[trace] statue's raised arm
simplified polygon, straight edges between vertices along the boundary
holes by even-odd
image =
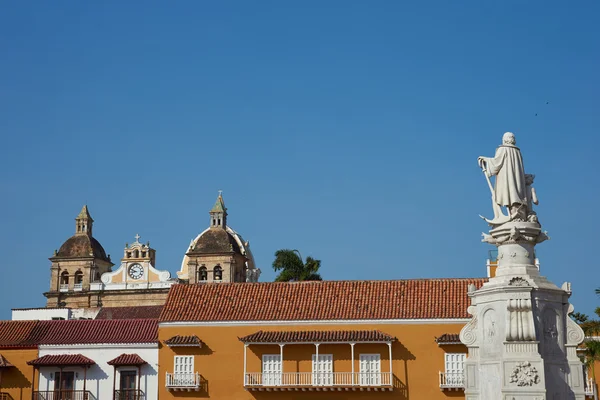
[[[497,149],[494,157],[486,157],[482,156],[478,157],[478,163],[485,175],[492,194],[492,199],[494,211],[494,219],[485,221],[493,225],[499,225],[512,220],[519,220],[523,221],[527,219],[529,205],[527,193],[528,190],[525,177],[523,162],[520,150],[516,145],[515,135],[510,132],[506,132],[503,136],[503,143]],[[493,188],[488,177],[495,176],[495,185]],[[509,214],[503,214],[502,207],[506,207]]]

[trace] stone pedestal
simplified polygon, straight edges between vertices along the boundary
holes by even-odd
[[[537,222],[508,222],[484,234],[484,241],[498,246],[498,262],[497,275],[477,291],[473,286],[469,293],[472,303],[468,310],[473,319],[461,330],[460,339],[468,348],[468,357],[465,364],[465,400],[584,400],[584,382],[582,365],[576,354],[576,346],[585,339],[582,329],[567,316],[574,310],[568,301],[571,286],[566,282],[561,289],[542,276],[535,264],[534,246],[548,238]]]

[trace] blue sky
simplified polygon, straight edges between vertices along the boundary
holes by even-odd
[[[596,249],[598,186],[600,33],[597,22],[600,4],[593,1],[412,2],[346,1],[179,2],[13,2],[4,4],[0,13],[0,168],[2,172],[0,241],[3,259],[0,287],[0,318],[10,318],[10,308],[42,306],[49,286],[49,257],[74,231],[74,218],[86,201],[95,220],[94,234],[116,261],[137,232],[157,250],[157,268],[176,272],[190,240],[208,226],[208,212],[219,190],[223,190],[231,226],[249,240],[265,282],[274,279],[271,263],[276,249],[292,247],[321,260],[324,279],[388,279],[484,276],[488,247],[479,240],[487,226],[477,215],[492,216],[489,191],[476,162],[478,155],[492,156],[505,131],[515,132],[528,172],[536,174],[540,221],[553,239],[537,247],[543,273],[558,285],[571,280],[575,310],[590,313],[600,302],[593,290],[600,286]]]

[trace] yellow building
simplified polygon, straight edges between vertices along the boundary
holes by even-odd
[[[469,285],[482,286],[486,279],[476,279],[438,279],[379,281],[335,281],[279,283],[234,283],[179,285],[173,286],[162,312],[159,327],[159,398],[163,400],[180,398],[207,397],[219,399],[347,399],[351,398],[442,399],[463,395],[462,366],[467,350],[458,340],[458,334],[470,317],[467,313]]]

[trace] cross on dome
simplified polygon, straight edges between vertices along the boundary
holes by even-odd
[[[141,236],[138,234],[135,235],[136,243],[139,243],[139,240]]]

